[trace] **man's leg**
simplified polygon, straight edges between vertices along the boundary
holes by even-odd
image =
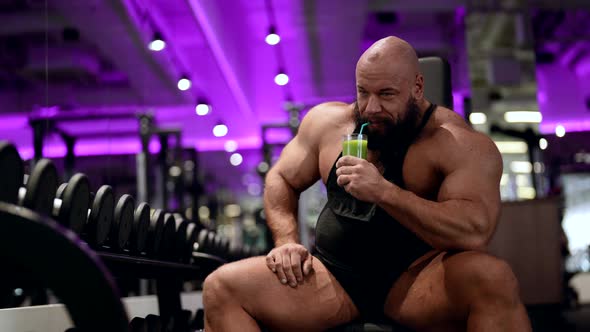
[[[495,331],[531,331],[530,322],[525,309],[520,299],[517,280],[508,264],[501,260],[485,253],[472,251],[454,253],[442,252],[431,252],[418,260],[396,281],[388,295],[384,310],[389,317],[407,326],[420,331],[476,331],[480,332]]]
[[[280,283],[277,277],[267,266],[264,257],[255,257],[222,266],[206,278],[203,291],[203,299],[205,314],[205,332],[244,331],[260,331],[258,322],[274,331],[321,331],[355,319],[359,314],[352,301],[332,275],[318,259],[313,260],[314,271],[295,288]]]

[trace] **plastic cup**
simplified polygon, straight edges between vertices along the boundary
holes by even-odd
[[[367,139],[368,141],[367,135],[363,134],[353,134],[343,135],[342,155],[344,156],[348,155],[353,156],[364,159],[367,159]]]

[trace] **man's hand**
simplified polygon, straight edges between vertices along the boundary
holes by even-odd
[[[336,166],[337,183],[341,186],[350,194],[357,199],[363,201],[371,203],[378,203],[387,182],[383,177],[375,165],[363,159],[351,156],[343,156],[337,161]]]
[[[269,269],[276,273],[281,283],[288,284],[292,287],[296,287],[298,283],[302,283],[304,276],[308,276],[313,269],[312,264],[313,257],[303,245],[292,243],[288,243],[275,248],[266,256],[266,262]]]

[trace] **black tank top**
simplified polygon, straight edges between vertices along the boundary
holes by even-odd
[[[346,270],[359,273],[383,272],[400,273],[408,267],[414,261],[432,249],[430,246],[376,205],[357,200],[337,184],[337,179],[335,162],[330,172],[326,185],[328,200],[318,218],[316,227],[315,250],[332,264]],[[389,181],[404,189],[403,173],[403,162],[408,149],[424,127],[436,108],[436,104],[431,104],[424,116],[414,136],[408,140],[406,145],[384,165],[385,169],[383,176]]]

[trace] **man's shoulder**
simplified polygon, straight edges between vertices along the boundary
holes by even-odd
[[[446,156],[452,156],[472,158],[474,155],[485,156],[492,158],[500,157],[496,146],[489,136],[472,128],[460,115],[451,110],[441,107],[442,111],[438,115],[436,121],[436,125],[430,136],[432,142],[438,152]]]
[[[313,107],[307,112],[306,117],[340,117],[349,116],[352,109],[352,105],[341,102],[325,102],[317,105]]]
[[[316,133],[324,133],[333,129],[335,130],[338,126],[347,122],[351,118],[352,112],[352,105],[340,102],[324,102],[326,103],[319,104],[310,109],[305,115],[299,129],[305,131],[310,130]]]

